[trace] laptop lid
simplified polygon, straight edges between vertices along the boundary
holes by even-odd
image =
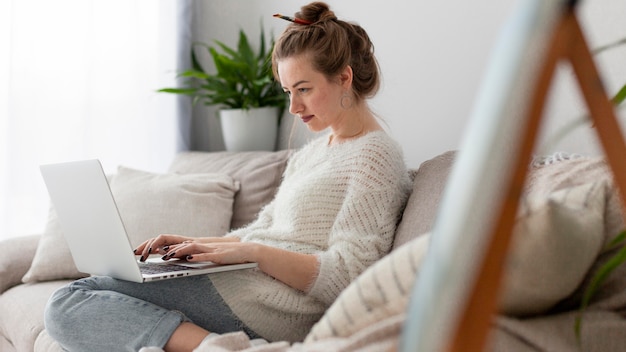
[[[45,165],[39,166],[75,263],[79,271],[95,275],[105,275],[130,281],[141,282],[143,280],[122,221],[108,184],[106,176],[98,159]]]

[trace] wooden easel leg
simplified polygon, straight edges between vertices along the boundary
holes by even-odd
[[[526,123],[512,176],[505,191],[506,197],[497,218],[485,256],[478,270],[478,276],[461,316],[457,329],[449,346],[449,351],[480,351],[484,350],[492,320],[497,308],[502,273],[517,212],[518,204],[524,184],[528,167],[538,133],[547,95],[557,62],[564,58],[571,61],[595,122],[604,147],[621,189],[626,190],[626,164],[620,160],[620,155],[626,158],[626,145],[621,134],[611,105],[603,89],[596,69],[573,10],[569,9],[563,15],[556,28],[544,63],[540,71],[527,116]],[[622,199],[625,205],[626,199],[622,194]]]
[[[612,172],[621,197],[622,204],[626,204],[626,144],[613,106],[609,99],[594,63],[592,55],[586,42],[578,21],[574,17],[568,21],[568,27],[573,39],[568,47],[567,58],[571,63],[592,119],[596,127],[596,131]]]

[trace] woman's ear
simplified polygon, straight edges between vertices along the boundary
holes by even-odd
[[[351,88],[352,84],[353,76],[353,72],[351,66],[347,65],[340,74],[340,83],[343,88],[347,90]]]

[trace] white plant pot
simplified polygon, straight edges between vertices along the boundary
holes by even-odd
[[[230,109],[220,110],[220,119],[223,137],[225,145],[227,151],[248,151],[261,150],[274,151],[276,147],[278,128],[279,107],[263,107],[246,110],[240,109]]]

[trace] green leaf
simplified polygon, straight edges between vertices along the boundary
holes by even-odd
[[[626,98],[626,83],[615,95],[611,100],[614,105],[619,105],[622,103],[623,103]]]
[[[254,53],[250,45],[247,37],[243,30],[240,30],[239,35],[238,48],[238,52],[242,61],[247,64],[254,65],[256,62]]]
[[[260,39],[260,43],[259,52],[257,57],[257,61],[262,62],[263,62],[269,57],[265,50],[266,45],[264,29],[262,25],[261,26]],[[271,54],[272,50],[271,51],[270,49],[269,54]]]
[[[622,244],[626,239],[626,230],[625,230],[621,232],[606,245],[604,249],[606,251],[611,250]]]
[[[626,246],[624,246],[601,267],[598,270],[594,275],[584,292],[579,311],[575,320],[574,330],[579,344],[580,344],[583,313],[589,304],[594,295],[610,274],[618,267],[626,261]],[[623,231],[607,245],[607,249],[611,249],[623,244],[623,243],[626,238],[626,231]]]
[[[156,91],[159,92],[163,92],[168,93],[177,94],[194,95],[197,91],[197,89],[191,88],[163,88]]]
[[[179,77],[192,78],[202,79],[206,79],[210,76],[205,73],[201,71],[193,70],[188,70],[179,74]]]
[[[215,42],[225,54],[229,55],[233,60],[239,60],[239,53],[222,42],[218,40],[215,40]]]
[[[192,44],[191,49],[191,56],[192,66],[195,71],[204,72],[206,72],[201,65],[199,60],[195,51],[195,47],[199,46],[204,48],[209,51],[210,47],[204,43],[198,42],[196,42]]]

